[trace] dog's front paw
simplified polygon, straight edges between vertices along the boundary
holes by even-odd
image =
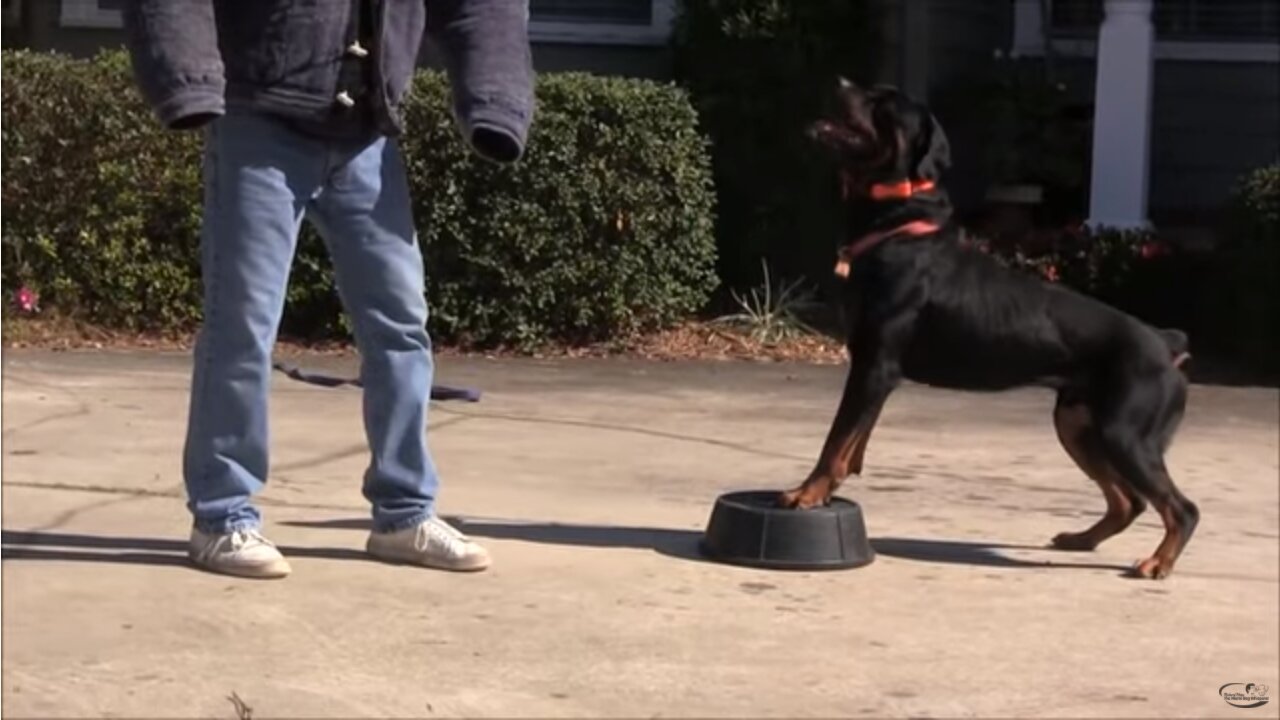
[[[776,504],[782,508],[803,510],[824,505],[829,502],[829,495],[815,489],[815,485],[807,483],[792,490],[780,493]]]
[[[776,500],[777,507],[787,509],[793,509],[797,507],[799,503],[802,488],[796,488],[792,490],[779,493]]]

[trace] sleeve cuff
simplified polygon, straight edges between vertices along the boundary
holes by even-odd
[[[474,106],[468,111],[457,112],[467,142],[476,153],[485,159],[500,164],[509,164],[518,161],[524,154],[530,122],[528,113],[518,113],[495,106]]]
[[[202,116],[208,119],[223,115],[225,111],[225,101],[221,93],[195,89],[181,91],[158,105],[155,110],[156,114],[165,127],[172,129],[183,129],[197,127],[205,123],[196,121]]]

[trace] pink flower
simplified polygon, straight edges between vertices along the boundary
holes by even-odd
[[[1058,282],[1060,276],[1056,265],[1050,264],[1043,268],[1042,273],[1047,281],[1054,283]]]
[[[1150,259],[1166,254],[1166,249],[1162,244],[1152,241],[1141,244],[1139,251],[1140,255],[1143,259]]]
[[[15,301],[19,309],[24,312],[33,313],[38,311],[38,296],[36,292],[23,285],[15,294]]]

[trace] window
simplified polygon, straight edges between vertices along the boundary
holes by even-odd
[[[98,28],[123,28],[121,10],[124,0],[62,0],[61,6],[60,23],[63,27]]]
[[[1259,41],[1273,40],[1280,35],[1280,5],[1271,0],[1153,0],[1153,20],[1158,38],[1163,39],[1210,42]],[[1104,17],[1104,0],[1052,0],[1050,26],[1054,35],[1072,36],[1093,35]]]
[[[529,0],[530,20],[530,36],[533,41],[596,44],[662,45],[670,38],[675,12],[675,0]]]
[[[1152,0],[1152,20],[1156,34],[1155,55],[1157,59],[1213,61],[1280,62],[1280,4],[1273,0]],[[1095,54],[1098,29],[1105,16],[1106,0],[1049,0],[1047,22],[1057,52],[1067,55],[1091,56]],[[1040,0],[1015,0],[1015,32],[1014,49],[1025,54],[1043,54],[1043,32],[1045,20]]]
[[[652,21],[652,0],[529,0],[531,22],[563,22],[596,23],[624,25],[649,25]]]

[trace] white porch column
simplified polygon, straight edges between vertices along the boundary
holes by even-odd
[[[1098,41],[1089,225],[1138,229],[1148,224],[1147,212],[1154,55],[1154,28],[1151,17],[1153,0],[1105,0],[1105,15]]]

